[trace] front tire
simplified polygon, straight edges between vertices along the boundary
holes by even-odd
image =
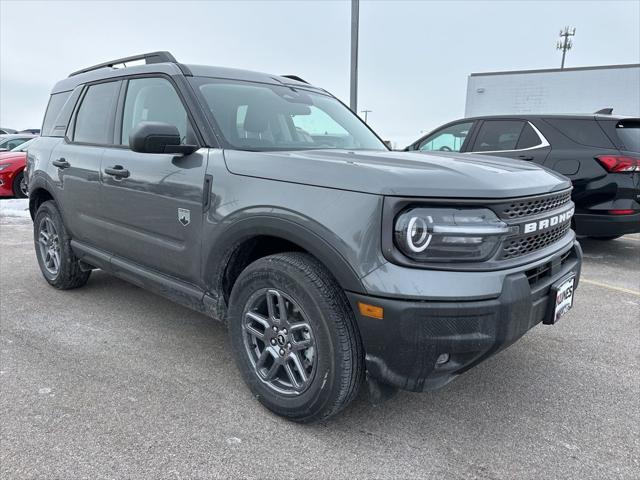
[[[237,364],[246,383],[257,399],[271,411],[293,421],[305,423],[325,419],[339,412],[355,397],[362,380],[364,362],[362,348],[353,313],[342,290],[323,265],[308,254],[295,252],[272,255],[255,261],[242,272],[234,285],[230,300],[228,319],[230,339]]]
[[[46,201],[39,206],[34,221],[34,241],[37,259],[43,275],[47,282],[54,287],[63,290],[78,288],[86,284],[92,271],[83,271],[80,267],[79,261],[73,252],[70,245],[70,237],[65,227],[60,213],[54,201]]]

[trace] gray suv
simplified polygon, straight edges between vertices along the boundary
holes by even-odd
[[[560,175],[528,163],[485,156],[391,152],[374,132],[332,95],[294,76],[280,76],[223,68],[179,64],[168,52],[156,52],[100,64],[74,73],[54,86],[39,137],[28,149],[27,174],[37,260],[47,282],[60,290],[84,286],[93,269],[100,269],[227,323],[231,348],[241,374],[256,398],[269,409],[291,420],[306,422],[327,418],[345,408],[366,379],[373,401],[380,401],[398,389],[420,391],[438,388],[509,345],[538,323],[554,324],[571,306],[581,267],[581,250],[570,227],[573,210],[570,181]]]

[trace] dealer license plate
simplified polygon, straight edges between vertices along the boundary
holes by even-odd
[[[573,303],[575,275],[571,275],[571,276],[562,280],[553,286],[552,286],[550,298],[552,307],[550,314],[547,319],[546,324],[554,324],[560,320],[572,307]]]

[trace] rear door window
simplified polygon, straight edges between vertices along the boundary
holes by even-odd
[[[633,120],[624,120],[619,122],[616,126],[616,133],[626,150],[636,152],[640,152],[640,119],[635,119]]]
[[[474,144],[472,151],[477,152],[503,151],[508,150],[515,150],[526,122],[519,120],[487,120],[482,123]]]
[[[115,104],[119,93],[120,81],[96,84],[89,86],[76,115],[75,126],[73,137],[74,142],[104,145],[113,144],[113,117]]]
[[[527,149],[536,147],[542,145],[542,140],[531,125],[527,122],[524,127],[520,136],[517,144],[515,149]]]

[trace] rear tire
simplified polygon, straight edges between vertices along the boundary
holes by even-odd
[[[13,193],[15,198],[25,198],[28,196],[25,182],[24,171],[22,171],[14,178],[12,186]]]
[[[79,261],[73,252],[70,245],[70,237],[65,227],[60,213],[54,201],[46,201],[39,206],[34,221],[34,241],[37,260],[44,277],[49,284],[58,289],[64,290],[77,288],[86,284],[92,271],[83,271],[80,267]]]
[[[232,290],[228,318],[230,340],[237,364],[246,383],[256,398],[269,410],[290,420],[305,423],[321,420],[336,414],[354,399],[362,381],[364,363],[361,342],[352,310],[343,291],[323,265],[308,254],[295,252],[272,255],[255,261],[241,273]]]

